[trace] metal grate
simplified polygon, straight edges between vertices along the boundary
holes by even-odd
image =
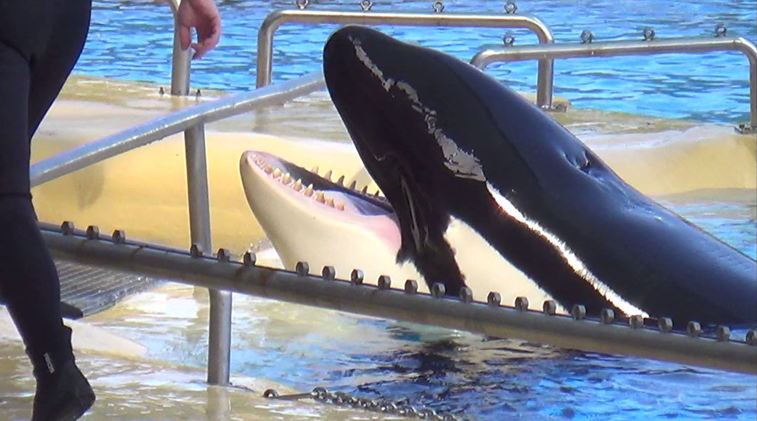
[[[76,319],[98,313],[112,307],[123,299],[131,295],[151,289],[166,281],[164,280],[122,271],[99,268],[95,266],[75,263],[59,259],[54,259],[59,272],[61,291],[61,300],[64,304],[63,308],[65,317]]]

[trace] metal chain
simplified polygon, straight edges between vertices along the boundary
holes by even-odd
[[[381,399],[358,398],[344,392],[330,392],[326,389],[322,387],[315,387],[312,392],[287,395],[279,395],[277,391],[273,389],[269,389],[264,392],[263,396],[270,399],[289,400],[312,399],[320,403],[365,410],[367,411],[433,421],[462,421],[465,419],[457,415],[449,413],[445,414],[439,414],[434,409],[413,406],[405,399],[397,401],[392,401]]]

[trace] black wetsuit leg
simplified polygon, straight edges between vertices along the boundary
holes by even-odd
[[[42,363],[43,354],[53,355],[58,359],[71,358],[70,331],[62,325],[60,305],[60,288],[56,269],[38,228],[30,192],[29,170],[31,138],[59,92],[81,53],[89,26],[91,0],[0,0],[0,291],[23,339],[36,370]]]

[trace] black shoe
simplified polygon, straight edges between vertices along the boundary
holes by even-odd
[[[93,404],[95,400],[95,394],[87,380],[76,366],[73,360],[69,360],[54,368],[50,365],[51,375],[42,381],[38,378],[36,393],[34,400],[32,421],[73,421],[79,419]]]

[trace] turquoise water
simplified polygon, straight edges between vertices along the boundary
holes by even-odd
[[[623,111],[641,114],[719,122],[744,122],[748,120],[748,61],[738,53],[712,53],[700,55],[668,55],[562,60],[556,63],[555,94],[569,98],[577,107]],[[717,22],[728,26],[728,35],[742,36],[754,43],[757,37],[755,1],[702,0],[660,1],[653,0],[572,2],[548,0],[544,1],[520,1],[518,13],[538,15],[551,29],[557,42],[577,42],[583,29],[592,29],[596,40],[640,39],[643,27],[654,27],[658,38],[689,36],[711,37]],[[85,52],[76,70],[81,73],[169,84],[173,21],[168,6],[149,2],[104,0],[95,2],[92,29]],[[293,8],[295,1],[225,0],[219,3],[225,26],[221,45],[205,59],[194,64],[193,86],[229,90],[253,89],[255,82],[255,50],[257,30],[263,18],[275,8]],[[287,23],[281,27],[275,39],[274,80],[282,80],[317,70],[320,66],[321,46],[335,25],[307,26]],[[467,61],[484,46],[500,46],[504,30],[445,28],[382,28],[390,34],[443,50]],[[535,91],[536,63],[519,62],[491,67],[490,72],[520,90]],[[446,1],[446,13],[502,13],[503,2],[478,0]],[[374,11],[431,11],[431,1],[374,1]],[[359,10],[358,1],[312,1],[311,8]],[[512,30],[518,45],[537,43],[536,37],[524,30]]]
[[[319,311],[235,295],[240,306],[259,310],[234,313],[233,372],[276,380],[306,392],[317,385],[374,398],[401,399],[479,420],[637,420],[660,419],[700,420],[715,419],[754,420],[757,416],[757,384],[754,377],[634,359],[556,350],[509,340],[491,340],[477,336]],[[735,53],[702,54],[558,61],[556,68],[556,93],[573,101],[573,106],[724,123],[748,121],[747,60]],[[638,39],[644,26],[654,26],[658,37],[709,36],[717,22],[726,23],[730,33],[755,41],[756,1],[618,1],[570,2],[553,0],[521,2],[519,12],[536,14],[550,26],[558,42],[575,42],[583,29],[592,29],[597,39]],[[89,42],[76,71],[85,74],[169,84],[172,22],[168,6],[145,2],[97,1]],[[194,64],[193,86],[229,90],[253,89],[255,77],[255,41],[258,24],[274,8],[292,8],[291,1],[226,0],[219,3],[225,22],[223,44],[206,58]],[[756,200],[754,190],[721,194],[704,193],[664,199],[664,203],[748,255],[757,256]],[[274,79],[279,81],[319,69],[320,47],[334,26],[309,27],[289,24],[282,27],[276,39]],[[503,31],[483,30],[383,28],[394,35],[444,50],[467,60],[483,46],[498,45]],[[147,344],[154,357],[204,367],[206,337],[180,338],[173,344],[168,333]],[[490,69],[493,74],[525,92],[535,90],[536,63],[517,63]],[[460,0],[447,2],[447,11],[501,13],[501,1]],[[377,1],[374,10],[430,11],[431,1]],[[314,1],[314,8],[358,8],[358,2]],[[533,36],[513,29],[518,45],[537,42]]]

